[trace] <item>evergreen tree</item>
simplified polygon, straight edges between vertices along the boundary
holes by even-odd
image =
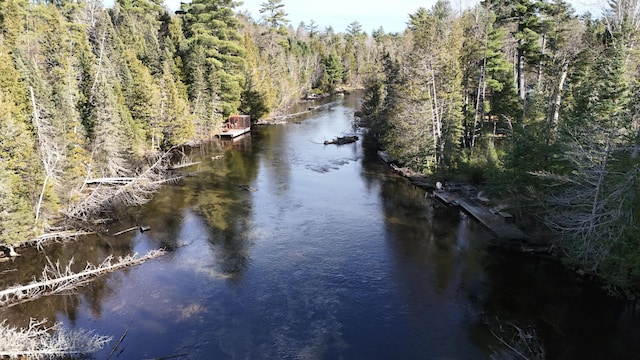
[[[195,128],[193,118],[189,112],[186,88],[178,78],[177,80],[171,70],[172,68],[168,60],[164,62],[163,72],[163,76],[159,85],[161,92],[161,103],[160,118],[163,125],[162,129],[163,137],[163,147],[167,148],[174,145],[178,145],[186,143],[195,137]]]
[[[513,24],[512,36],[517,40],[516,53],[516,62],[515,66],[516,80],[519,98],[522,105],[523,117],[526,112],[525,101],[526,101],[527,83],[526,75],[527,69],[526,64],[536,66],[541,59],[540,33],[542,29],[541,13],[545,8],[544,4],[538,0],[519,0],[515,1],[497,0],[488,0],[484,3],[497,14],[499,24]]]
[[[25,124],[15,118],[14,114],[20,113],[11,97],[0,90],[0,107],[5,110],[0,113],[0,142],[0,243],[16,244],[29,240],[36,234],[35,209],[40,184],[34,180],[41,178],[40,167],[37,160],[33,139]]]
[[[282,0],[267,0],[267,2],[262,3],[259,12],[264,15],[261,16],[265,24],[267,24],[270,28],[278,30],[285,27],[289,22],[287,19],[287,14],[284,9],[285,6],[282,2]]]
[[[317,87],[322,89],[327,92],[331,92],[335,89],[336,85],[342,82],[344,69],[341,62],[339,57],[334,52],[325,57],[323,61],[324,70],[323,75]]]
[[[200,72],[206,74],[205,79],[207,86],[212,92],[208,95],[212,99],[221,99],[219,104],[221,113],[225,117],[236,112],[240,102],[241,94],[244,83],[245,54],[246,50],[242,46],[242,39],[237,30],[239,24],[233,13],[234,2],[230,0],[221,0],[211,1],[197,0],[189,4],[183,4],[185,33],[187,37],[190,48],[189,52],[195,52],[204,56],[204,63],[188,64],[191,69],[198,68]],[[198,56],[189,56],[186,61],[200,61]],[[200,86],[197,82],[192,81],[187,84],[191,87]],[[197,91],[190,90],[191,95]]]

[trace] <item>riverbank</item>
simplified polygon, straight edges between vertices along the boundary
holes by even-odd
[[[486,196],[482,196],[483,190],[468,186],[473,189],[473,194],[449,193],[441,189],[437,189],[437,185],[440,180],[432,175],[426,175],[406,167],[398,166],[385,151],[377,151],[378,158],[385,163],[397,174],[405,178],[413,185],[424,190],[445,206],[457,206],[470,215],[494,234],[504,247],[523,253],[533,253],[557,257],[561,256],[547,239],[552,235],[541,231],[526,231],[521,228],[515,216],[505,211],[509,206],[502,201],[498,204],[492,204]],[[458,187],[463,186],[463,182],[450,182]]]

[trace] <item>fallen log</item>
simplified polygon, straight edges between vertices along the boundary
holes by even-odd
[[[119,340],[113,348],[106,359],[107,360],[109,360],[111,357],[115,352],[123,341],[126,336],[127,336],[129,329],[129,327],[127,327],[124,332],[121,336]]]
[[[177,175],[168,175],[172,153],[175,147],[173,147],[167,151],[154,157],[155,161],[134,177],[122,177],[89,179],[85,180],[85,184],[95,184],[80,189],[82,197],[80,201],[74,203],[63,213],[70,219],[85,222],[91,221],[97,215],[120,205],[125,206],[139,206],[150,200],[152,196],[161,186],[178,180],[184,176]]]
[[[125,233],[132,231],[137,229],[139,227],[135,226],[137,227],[131,227],[127,229],[122,230],[112,235],[114,236],[118,236]]]
[[[331,144],[341,145],[355,142],[360,138],[357,136],[346,136],[344,137],[337,137],[337,138],[330,141],[324,141],[325,146],[326,145]]]
[[[74,230],[65,230],[51,233],[47,233],[39,236],[25,243],[30,244],[35,244],[38,249],[41,250],[44,244],[51,241],[59,240],[72,239],[81,236],[92,235],[96,233],[92,231]]]
[[[179,164],[173,165],[168,168],[171,170],[176,170],[182,168],[188,167],[200,164],[201,162],[202,161],[198,161],[196,162],[192,162],[181,164]]]
[[[141,264],[147,260],[161,256],[166,253],[163,249],[149,251],[146,255],[137,258],[137,254],[119,258],[116,263],[112,263],[113,256],[107,257],[100,265],[96,266],[88,263],[83,271],[75,273],[70,268],[74,259],[62,270],[58,261],[55,265],[47,258],[49,264],[43,269],[41,278],[27,285],[19,285],[0,291],[0,307],[6,307],[29,301],[44,296],[57,294],[75,289],[102,275],[115,271],[122,268]]]
[[[85,184],[119,184],[117,185],[126,184],[136,180],[138,178],[134,177],[113,177],[109,178],[103,178],[87,179],[85,180]]]

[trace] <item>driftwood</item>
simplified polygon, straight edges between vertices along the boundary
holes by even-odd
[[[513,324],[507,324],[512,327],[511,329],[500,326],[498,334],[492,329],[490,329],[491,334],[505,346],[510,350],[512,357],[508,358],[516,358],[526,360],[546,359],[546,351],[543,342],[538,336],[534,328],[530,327],[526,329],[521,328]]]
[[[357,136],[346,136],[344,137],[337,137],[337,138],[330,141],[324,141],[325,146],[326,145],[331,144],[341,145],[355,142],[360,138]]]
[[[15,251],[15,247],[13,245],[7,244],[0,244],[0,247],[4,247],[6,250],[3,255],[5,256],[14,257],[21,256]]]
[[[123,258],[119,258],[117,262],[112,263],[113,257],[111,256],[107,257],[100,265],[96,266],[88,263],[83,271],[75,273],[70,269],[74,259],[62,270],[58,261],[53,264],[49,259],[49,264],[43,269],[41,278],[26,285],[20,285],[9,288],[0,292],[0,307],[6,307],[29,301],[41,297],[61,293],[75,289],[102,275],[115,271],[122,268],[140,264],[150,259],[161,256],[165,254],[165,250],[152,250],[140,258],[135,254]]]
[[[6,320],[0,323],[0,357],[14,359],[48,359],[64,357],[73,357],[90,354],[103,348],[113,338],[97,335],[90,331],[78,330],[64,330],[61,323],[57,323],[50,327],[45,327],[46,319],[39,321],[31,319],[28,328],[20,328],[8,326]]]
[[[242,190],[250,192],[252,192],[256,191],[256,189],[249,186],[250,185],[242,184],[234,184],[234,185]]]

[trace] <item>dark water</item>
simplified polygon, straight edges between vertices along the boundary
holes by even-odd
[[[45,248],[44,252],[51,260],[64,262],[74,256],[76,264],[97,263],[109,254],[122,255],[163,247],[171,250],[167,256],[98,279],[75,294],[49,297],[0,311],[0,317],[13,324],[26,324],[30,317],[61,321],[68,327],[90,329],[115,338],[110,346],[94,356],[105,360],[126,328],[128,332],[111,359],[141,359],[183,354],[182,359],[482,359],[505,356],[505,347],[494,334],[509,340],[513,326],[528,330],[535,328],[551,359],[640,359],[640,321],[625,304],[610,299],[595,286],[577,278],[554,262],[502,251],[491,245],[491,235],[473,221],[455,211],[436,207],[422,192],[396,176],[358,143],[340,146],[322,145],[322,141],[349,133],[357,96],[341,98],[296,123],[255,128],[250,135],[233,142],[215,142],[193,151],[200,165],[189,169],[194,175],[161,191],[148,206],[119,214],[124,220],[111,228],[110,233],[136,225],[149,225],[152,231],[127,233],[117,237],[103,235]],[[2,264],[2,270],[21,269],[1,274],[2,287],[40,274],[43,257],[29,251],[13,263]],[[223,154],[224,158],[212,161],[212,156]]]

